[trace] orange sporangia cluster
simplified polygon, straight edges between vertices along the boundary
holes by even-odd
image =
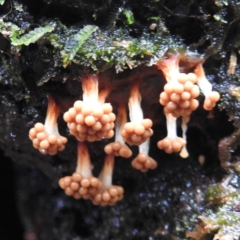
[[[92,200],[93,204],[98,205],[105,206],[109,205],[113,205],[117,202],[123,199],[124,193],[124,189],[120,186],[111,185],[108,189],[102,191],[102,192],[95,195]]]
[[[65,190],[66,195],[71,196],[72,196],[76,199],[80,199],[81,198],[86,199],[90,199],[91,197],[92,196],[97,193],[97,189],[99,189],[101,185],[101,182],[96,178],[95,177],[85,178],[80,174],[76,172],[71,175],[73,176],[66,176],[60,179],[59,182],[60,187]]]
[[[110,87],[104,89],[99,92],[98,79],[97,75],[88,74],[81,78],[83,94],[82,100],[77,100],[69,110],[63,114],[63,118],[67,124],[69,131],[78,140],[77,157],[77,165],[76,170],[72,175],[63,177],[59,181],[60,187],[65,191],[66,195],[74,197],[76,199],[89,199],[96,205],[106,206],[107,205],[113,205],[123,198],[124,190],[121,186],[112,185],[112,179],[115,157],[131,158],[133,152],[129,146],[136,145],[138,148],[138,154],[133,159],[131,163],[132,167],[143,172],[156,168],[158,164],[154,159],[149,156],[150,138],[153,134],[152,128],[153,124],[151,119],[145,118],[141,105],[142,97],[139,90],[141,82],[140,80],[134,80],[131,87],[128,101],[129,121],[127,115],[126,102],[118,102],[119,106],[116,118],[111,103],[105,103],[106,98],[110,93]],[[188,152],[186,147],[187,139],[186,135],[188,122],[193,111],[197,109],[199,105],[198,97],[201,91],[205,97],[203,108],[208,111],[214,108],[220,97],[219,93],[212,90],[212,86],[206,77],[201,63],[195,64],[193,72],[186,73],[180,72],[179,63],[181,59],[181,55],[175,54],[156,63],[158,69],[162,71],[167,81],[162,92],[159,96],[159,101],[163,108],[166,118],[167,136],[157,142],[158,148],[163,150],[169,154],[174,152],[178,152],[182,158],[188,157]],[[68,139],[59,134],[58,129],[57,120],[60,113],[60,109],[51,96],[48,96],[48,105],[45,123],[36,123],[34,127],[29,131],[29,138],[32,140],[34,148],[38,149],[42,154],[48,154],[53,155],[64,149]],[[104,147],[105,157],[104,164],[101,172],[98,177],[93,176],[91,162],[86,142],[100,141],[104,139],[110,139],[114,137],[114,141],[110,142]],[[182,137],[177,135],[177,118],[181,118]]]
[[[112,154],[116,156],[120,156],[126,158],[128,158],[132,156],[132,152],[130,148],[126,145],[120,133],[122,130],[124,126],[124,125],[127,121],[126,110],[124,105],[120,105],[119,107],[115,125],[115,141],[108,144],[104,147],[104,149],[105,153],[110,154]]]
[[[139,82],[137,81],[131,88],[130,92],[130,96],[128,104],[129,108],[130,122],[126,123],[123,128],[121,132],[122,138],[123,136],[124,141],[131,145],[139,145],[146,141],[146,140],[152,136],[153,132],[151,128],[152,126],[152,120],[143,118],[143,111],[140,104],[141,102],[141,96],[139,90]]]
[[[167,133],[168,131],[167,137],[162,140],[158,141],[157,145],[159,149],[161,149],[165,151],[165,152],[169,154],[175,152],[179,152],[182,148],[182,147],[186,145],[186,141],[182,138],[177,136],[177,131],[176,133],[177,127],[176,122],[176,118],[174,117],[170,114],[166,114],[167,124]]]
[[[199,103],[197,99],[200,93],[199,87],[196,85],[197,81],[197,76],[193,73],[184,74],[186,73],[180,73],[179,68],[179,60],[180,60],[178,56],[174,56],[166,59],[158,64],[158,68],[162,70],[166,78],[167,82],[164,87],[164,91],[160,94],[160,98],[159,100],[160,104],[164,106],[164,113],[166,114],[170,113],[172,116],[177,118],[182,116],[182,117],[191,115],[192,111],[193,111],[198,107]]]
[[[112,178],[114,163],[114,155],[112,154],[107,154],[105,158],[103,168],[99,176],[99,180],[100,179],[102,183],[102,187],[101,189],[92,199],[93,204],[98,205],[104,206],[109,205],[113,205],[118,201],[122,200],[124,192],[124,189],[120,186],[118,186],[112,185]]]
[[[114,164],[114,154],[106,155],[106,156],[103,168],[98,178],[94,177],[91,170],[91,163],[89,153],[86,144],[83,142],[78,142],[78,154],[76,171],[70,176],[65,176],[59,180],[59,186],[65,191],[66,195],[74,197],[76,199],[87,199],[91,200],[94,204],[104,206],[108,205],[112,205],[123,198],[124,189],[120,186],[116,186],[112,185],[112,176]]]
[[[188,153],[186,147],[186,138],[187,124],[190,118],[192,111],[196,110],[199,105],[199,101],[196,99],[200,94],[200,89],[205,96],[204,109],[210,111],[214,107],[216,103],[220,98],[219,92],[212,91],[212,86],[208,80],[206,79],[202,64],[198,64],[195,68],[193,73],[180,73],[179,67],[180,55],[174,55],[157,63],[157,67],[162,71],[167,81],[164,87],[164,91],[160,94],[159,99],[160,104],[164,106],[164,112],[166,116],[167,124],[167,130],[168,132],[167,137],[157,143],[157,146],[162,149],[167,153],[180,152],[180,156],[184,158],[188,157]],[[183,137],[178,137],[176,133],[176,127],[177,129],[176,121],[178,117],[182,117],[182,121]]]
[[[112,142],[106,145],[104,148],[105,153],[109,154],[113,154],[113,155],[122,157],[127,158],[131,157],[132,153],[132,152],[128,146],[124,144],[123,144],[119,141],[115,141],[113,142]]]
[[[150,169],[155,169],[157,166],[157,162],[153,159],[147,155],[141,153],[139,154],[138,154],[136,158],[132,161],[132,167],[143,172],[145,172],[149,170]]]
[[[83,198],[86,199],[90,199],[95,195],[96,195],[99,190],[102,186],[102,184],[100,180],[92,175],[91,167],[91,163],[89,153],[86,144],[82,142],[78,142],[78,152],[77,163],[76,172],[71,175],[73,176],[66,176],[60,179],[59,182],[60,187],[63,189],[68,196],[72,196],[77,199]]]
[[[194,74],[181,74],[178,77],[176,82],[171,82],[167,83],[164,87],[164,91],[160,94],[160,102],[164,107],[164,112],[167,113],[171,113],[174,117],[178,117],[188,115],[190,115],[192,111],[197,109],[198,105],[199,105],[198,100],[194,99],[199,96],[200,92],[199,88],[197,85],[193,85],[196,83],[196,75]]]
[[[204,68],[203,70],[202,64],[198,64],[194,70],[197,77],[197,83],[198,85],[205,97],[203,108],[208,111],[212,110],[215,107],[216,103],[217,102],[218,102],[220,98],[220,94],[218,92],[214,91],[212,91],[212,86],[208,80],[207,79],[205,75]]]
[[[131,145],[139,145],[145,141],[153,135],[153,132],[151,128],[152,126],[152,121],[149,119],[144,119],[139,123],[129,122],[125,124],[123,129],[121,133],[122,137],[123,137],[124,141]]]
[[[130,97],[128,102],[130,122],[125,123],[121,130],[121,134],[124,141],[131,145],[137,145],[139,149],[139,153],[132,162],[132,167],[143,172],[149,171],[147,170],[151,169],[155,169],[157,167],[157,163],[155,160],[148,156],[150,142],[150,138],[153,134],[153,130],[151,129],[152,125],[152,120],[143,117],[143,111],[141,107],[141,96],[139,90],[139,86],[140,82],[136,81],[132,86],[130,92]],[[125,111],[120,109],[123,115]]]
[[[59,134],[58,130],[57,119],[59,115],[60,111],[59,107],[56,104],[51,96],[48,96],[48,103],[47,114],[44,125],[41,123],[36,123],[33,128],[30,129],[29,133],[29,137],[32,141],[33,145],[33,147],[37,149],[43,154],[47,154],[54,155],[59,151],[61,151],[65,149],[65,145],[67,142],[67,138],[64,137]]]
[[[102,99],[99,101],[98,79],[96,75],[90,75],[82,78],[83,101],[79,100],[74,103],[73,107],[68,110],[64,115],[64,120],[66,121],[71,134],[75,136],[78,141],[90,141],[88,142],[99,141],[105,138],[112,138],[114,134],[114,128],[115,114],[111,111],[113,111],[111,104],[107,103],[102,103]]]
[[[149,139],[143,143],[139,146],[139,153],[134,159],[131,164],[132,164],[132,167],[143,172],[145,172],[149,170],[150,169],[155,169],[157,166],[157,162],[152,158],[148,156],[149,147],[150,143],[150,141]]]

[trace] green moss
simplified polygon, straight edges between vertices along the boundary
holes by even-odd
[[[219,237],[216,239],[218,239],[224,236],[229,235],[235,237],[232,239],[239,239],[240,235],[240,218],[239,211],[237,207],[240,201],[240,191],[238,190],[233,196],[229,197],[227,201],[215,211],[210,211],[205,214],[202,216],[200,218],[208,229],[212,231],[218,230],[215,236]]]
[[[63,67],[67,67],[68,64],[72,61],[76,54],[79,50],[83,44],[91,35],[91,34],[97,30],[97,27],[95,26],[87,25],[76,34],[69,38],[65,45],[64,50],[60,52],[63,60]]]
[[[180,47],[184,47],[183,43],[177,38],[170,37],[170,35],[163,31],[144,33],[138,38],[132,37],[127,29],[120,28],[116,30],[97,29],[97,26],[92,25],[88,25],[81,27],[74,26],[70,28],[62,24],[60,20],[48,20],[41,23],[41,26],[36,27],[31,31],[32,25],[19,26],[12,22],[2,19],[0,27],[2,34],[9,35],[12,46],[18,47],[38,42],[41,46],[50,43],[53,47],[52,54],[59,67],[66,67],[72,62],[83,67],[91,68],[96,71],[102,71],[114,65],[118,73],[124,69],[137,67],[142,64],[152,64],[157,60],[163,57],[164,53],[169,49],[176,50]],[[123,12],[127,19],[127,24],[134,24],[134,16],[131,10],[125,9]],[[17,4],[15,11],[20,12]]]
[[[24,45],[28,46],[29,44],[34,43],[38,40],[44,35],[47,33],[51,32],[54,30],[54,26],[48,25],[49,26],[40,27],[36,28],[33,30],[23,35],[18,38],[19,32],[17,31],[13,31],[10,37],[11,41],[11,44],[14,46],[19,46]]]
[[[134,19],[133,12],[130,10],[127,9],[123,11],[123,13],[126,17],[127,19],[127,23],[130,25],[134,23]]]
[[[222,200],[231,196],[234,196],[236,193],[236,189],[231,187],[227,187],[223,184],[219,183],[220,184],[211,185],[207,190],[205,194],[205,197],[206,201],[211,202],[221,202]]]

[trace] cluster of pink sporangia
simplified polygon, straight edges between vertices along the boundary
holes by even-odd
[[[184,158],[188,157],[188,153],[186,147],[186,138],[187,124],[190,118],[192,111],[196,110],[199,105],[199,101],[196,99],[199,95],[201,90],[205,97],[203,108],[208,111],[212,110],[215,106],[217,101],[219,101],[220,97],[219,93],[215,91],[212,91],[212,87],[211,83],[207,80],[202,64],[200,63],[196,66],[193,73],[180,73],[179,66],[180,56],[174,55],[161,61],[157,63],[157,67],[162,71],[165,77],[167,82],[164,87],[164,91],[160,95],[159,100],[160,104],[164,106],[164,112],[166,116],[167,124],[167,137],[157,143],[158,148],[165,150],[166,153],[179,152],[180,150],[180,156]],[[183,137],[178,137],[176,131],[176,121],[178,117],[182,117],[182,123]]]
[[[130,146],[134,145],[138,146],[139,153],[132,161],[132,167],[144,172],[157,167],[157,162],[148,155],[150,142],[150,138],[153,134],[152,125],[152,120],[144,118],[143,111],[141,107],[141,96],[139,91],[140,81],[135,81],[132,85],[128,102],[129,116],[130,122],[127,121],[127,110],[126,106],[120,103],[117,112],[117,116],[113,113],[113,109],[110,103],[105,103],[105,99],[111,90],[105,89],[99,92],[97,75],[90,75],[82,77],[82,87],[83,93],[82,100],[77,100],[71,108],[65,113],[63,117],[68,126],[70,133],[78,140],[78,152],[76,172],[69,176],[65,176],[59,180],[59,184],[68,196],[72,196],[77,199],[83,198],[91,200],[94,204],[103,206],[108,205],[112,205],[123,198],[124,189],[120,186],[112,185],[112,177],[115,156],[120,156],[124,158],[129,158],[133,155]],[[219,92],[212,91],[212,86],[206,78],[201,62],[195,66],[194,72],[190,73],[181,73],[179,69],[179,64],[180,58],[177,54],[156,63],[158,69],[162,71],[165,77],[167,82],[164,87],[164,91],[160,94],[159,99],[160,104],[163,105],[167,123],[167,136],[157,143],[158,148],[163,150],[167,153],[180,152],[180,156],[184,158],[188,157],[188,153],[186,147],[186,138],[187,124],[190,119],[191,113],[198,107],[199,103],[197,99],[201,91],[205,97],[203,108],[209,112],[220,98]],[[53,155],[64,149],[67,139],[59,134],[58,130],[57,119],[61,111],[51,96],[48,96],[48,106],[45,124],[37,123],[29,132],[29,138],[32,140],[34,148],[38,149],[42,154],[48,154]],[[106,155],[103,168],[99,176],[94,178],[91,169],[91,163],[86,143],[87,142],[99,141],[103,139],[110,139],[114,136],[115,139],[104,147]],[[180,116],[182,119],[182,137],[177,136],[177,128],[176,121]]]
[[[65,145],[68,141],[66,137],[61,136],[58,131],[57,119],[60,113],[60,109],[55,102],[51,96],[48,96],[48,105],[47,114],[44,125],[41,123],[36,123],[34,127],[30,129],[29,133],[29,137],[32,141],[33,143],[33,147],[37,149],[43,154],[47,154],[54,155],[59,151],[61,151],[65,149]]]
[[[85,142],[78,142],[78,155],[76,171],[70,176],[66,176],[60,179],[59,182],[60,187],[65,191],[66,195],[72,196],[76,199],[88,199],[92,201],[96,205],[106,206],[107,205],[114,205],[115,203],[123,198],[124,189],[120,186],[116,186],[112,184],[112,176],[114,164],[114,154],[106,154],[103,168],[98,178],[93,176],[91,168],[92,168],[88,150]]]

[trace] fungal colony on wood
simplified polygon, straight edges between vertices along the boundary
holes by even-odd
[[[30,129],[29,133],[29,137],[32,141],[33,143],[33,147],[37,149],[43,154],[47,154],[54,155],[59,151],[61,151],[65,149],[65,145],[67,142],[67,138],[64,137],[59,134],[58,130],[57,119],[59,115],[60,111],[59,107],[56,104],[51,96],[48,96],[48,105],[47,114],[44,125],[41,123],[36,123],[34,127]]]
[[[120,103],[116,115],[113,111],[112,103],[104,103],[111,90],[107,88],[99,91],[98,76],[95,74],[89,74],[81,77],[82,89],[83,91],[82,100],[77,100],[69,110],[63,114],[63,118],[69,128],[70,134],[74,136],[78,142],[76,171],[70,176],[65,176],[59,180],[60,187],[65,191],[66,195],[74,197],[76,200],[81,198],[91,200],[94,204],[103,206],[112,205],[123,198],[124,190],[121,186],[116,186],[112,184],[112,178],[115,156],[119,156],[125,158],[130,158],[132,155],[131,145],[136,145],[139,151],[138,155],[134,157],[131,164],[133,168],[144,172],[157,167],[157,162],[149,156],[150,138],[153,134],[152,126],[153,126],[152,120],[144,117],[144,113],[141,107],[140,80],[135,80],[130,89],[128,103],[128,107]],[[199,104],[198,98],[201,91],[205,97],[203,108],[208,111],[212,110],[215,106],[220,97],[219,93],[212,90],[212,85],[206,78],[202,63],[197,63],[194,67],[194,72],[186,73],[180,72],[179,62],[181,59],[181,55],[175,54],[156,63],[157,68],[162,72],[166,80],[166,84],[159,96],[159,102],[163,107],[164,113],[166,117],[167,136],[157,142],[158,148],[163,150],[169,154],[174,152],[178,152],[182,158],[188,157],[186,132],[188,123],[192,112],[198,108]],[[64,150],[67,139],[59,134],[58,130],[57,119],[60,113],[60,109],[51,96],[48,96],[48,103],[47,114],[45,124],[37,123],[29,132],[29,137],[32,141],[34,148],[38,149],[40,153],[53,155],[60,151]],[[112,139],[114,136],[114,141],[107,144],[104,148],[105,158],[102,170],[98,177],[92,176],[92,166],[86,142],[100,141],[103,139]],[[181,118],[182,136],[177,136],[177,118]],[[129,111],[129,119],[127,116],[127,111]]]

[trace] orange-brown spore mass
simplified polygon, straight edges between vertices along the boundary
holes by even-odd
[[[189,115],[200,105],[197,99],[194,99],[199,96],[200,92],[199,88],[195,83],[197,82],[197,78],[195,74],[193,73],[186,74],[184,73],[179,73],[177,79],[177,81],[172,82],[168,82],[164,87],[164,91],[160,94],[160,98],[159,100],[160,104],[164,106],[164,113],[171,113],[174,117],[179,118],[177,117]]]
[[[33,143],[33,147],[37,149],[43,154],[47,154],[54,155],[59,151],[61,151],[65,149],[65,145],[67,142],[67,138],[57,134],[48,134],[45,128],[45,127],[46,126],[41,123],[36,123],[34,127],[30,129],[29,133],[29,137],[32,141]]]
[[[112,184],[112,177],[114,165],[115,158],[113,154],[107,154],[104,161],[104,165],[100,174],[99,177],[102,183],[102,187],[100,191],[91,199],[94,204],[104,206],[109,205],[113,205],[118,201],[122,200],[124,192],[124,190],[121,186],[117,186]]]
[[[98,205],[105,206],[109,205],[113,205],[117,202],[123,199],[124,193],[124,189],[120,186],[111,185],[110,187],[106,189],[101,192],[97,193],[92,199],[93,204]]]
[[[214,91],[213,91],[205,98],[203,108],[208,111],[212,110],[215,106],[217,101],[218,102],[220,99],[220,94],[218,92]]]
[[[134,168],[143,172],[145,172],[149,170],[150,169],[155,169],[157,166],[157,162],[155,160],[148,156],[142,153],[139,153],[136,158],[131,162],[133,168],[134,166]]]
[[[37,149],[43,154],[48,154],[53,155],[55,154],[59,151],[61,151],[65,149],[65,145],[67,142],[67,138],[64,137],[59,134],[58,129],[57,119],[58,119],[60,113],[60,109],[58,105],[57,105],[51,95],[46,96],[48,100],[48,104],[46,116],[44,125],[41,123],[36,123],[34,127],[30,129],[29,133],[29,137],[32,141],[33,143],[33,147]]]
[[[159,149],[161,149],[165,151],[166,153],[170,154],[174,152],[179,152],[182,148],[182,147],[186,145],[186,141],[183,138],[177,137],[173,139],[168,137],[167,137],[162,140],[158,141],[157,145]]]
[[[146,140],[152,136],[153,132],[151,128],[152,126],[152,121],[149,119],[143,119],[141,123],[137,124],[138,123],[129,122],[125,124],[121,132],[121,134],[123,138],[124,141],[131,145],[139,145],[146,141]]]
[[[197,82],[201,90],[205,96],[205,98],[203,108],[208,111],[212,110],[215,106],[217,101],[218,102],[220,99],[220,95],[218,92],[214,91],[212,91],[212,84],[207,80],[202,64],[198,64],[195,68],[194,71],[197,77]]]
[[[128,146],[124,144],[120,143],[120,141],[116,141],[108,144],[104,147],[104,151],[108,154],[112,154],[116,156],[120,156],[126,158],[128,158],[132,156],[132,152]]]
[[[112,138],[114,134],[114,122],[116,118],[115,114],[111,111],[113,110],[111,104],[107,103],[93,107],[85,105],[83,101],[79,100],[74,103],[74,106],[67,111],[64,115],[64,120],[66,121],[71,134],[75,136],[77,140],[82,142],[86,140],[90,142],[103,140],[101,139],[105,138]]]
[[[59,186],[65,191],[66,195],[71,196],[72,196],[76,199],[80,199],[81,198],[86,199],[90,199],[98,193],[99,189],[101,189],[102,185],[101,181],[97,178],[93,177],[85,178],[80,174],[76,172],[71,175],[73,176],[66,176],[60,179],[59,182]]]

